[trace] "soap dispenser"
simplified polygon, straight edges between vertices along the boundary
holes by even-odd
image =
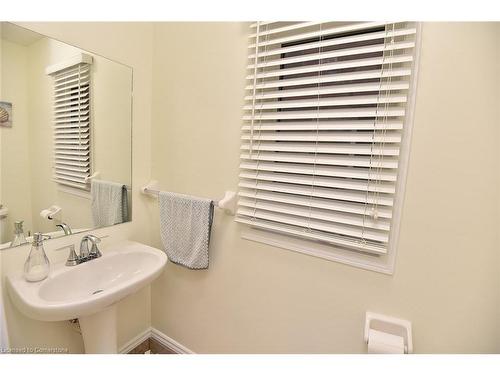
[[[10,247],[13,247],[18,246],[24,244],[28,242],[24,233],[23,226],[23,222],[22,220],[20,221],[16,221],[14,224],[14,234],[15,236],[10,245]]]
[[[41,233],[34,233],[33,238],[32,246],[28,257],[24,265],[24,276],[27,281],[34,282],[40,281],[45,279],[48,275],[50,271],[50,263],[47,257],[43,247],[43,240],[51,237],[45,236]]]

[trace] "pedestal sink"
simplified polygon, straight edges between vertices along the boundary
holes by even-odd
[[[159,276],[167,261],[167,257],[163,251],[133,241],[125,241],[110,246],[103,251],[103,256],[76,266],[65,266],[63,262],[52,265],[49,277],[41,282],[27,282],[22,275],[7,276],[9,294],[15,305],[22,313],[34,319],[45,321],[58,321],[79,318],[86,353],[117,353],[116,330],[116,302],[146,286]]]

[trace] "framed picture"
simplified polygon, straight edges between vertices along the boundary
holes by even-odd
[[[1,102],[0,100],[0,127],[12,127],[12,103],[6,102]]]

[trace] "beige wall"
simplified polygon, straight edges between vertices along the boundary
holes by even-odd
[[[190,271],[172,264],[152,286],[152,325],[194,351],[202,353],[361,353],[366,350],[363,340],[364,314],[368,310],[411,320],[414,328],[414,348],[417,353],[458,352],[500,352],[499,318],[500,314],[499,287],[498,223],[500,159],[498,154],[499,130],[499,63],[500,29],[497,24],[424,24],[414,130],[396,268],[393,276],[371,272],[240,239],[239,228],[230,218],[217,212],[210,252],[211,262],[209,271]],[[164,189],[208,197],[218,197],[227,189],[237,189],[239,133],[247,48],[247,29],[240,23],[199,23],[195,24],[156,24],[155,30],[153,73],[152,174]],[[156,219],[152,245],[160,246]]]
[[[4,219],[0,221],[0,244],[13,240],[14,221],[24,220],[24,228],[32,228],[32,205],[30,191],[30,173],[31,169],[29,159],[29,104],[27,68],[28,64],[28,51],[26,47],[0,38],[0,46],[2,50],[2,59],[0,63],[1,91],[0,101],[5,101],[13,103],[13,114],[14,126],[10,128],[0,128],[2,135],[0,139],[0,151],[3,162],[0,166],[1,176],[0,180],[1,188],[0,202],[9,208],[9,215]]]
[[[498,152],[500,28],[495,24],[456,24],[424,24],[414,132],[397,262],[394,276],[371,272],[239,239],[240,228],[230,217],[216,213],[211,250],[210,270],[190,271],[171,264],[153,285],[121,303],[119,311],[119,337],[120,345],[151,325],[196,352],[335,353],[365,352],[362,337],[365,311],[370,310],[412,320],[415,352],[500,352],[500,330],[498,320],[500,313],[500,257],[498,250],[500,156]],[[237,189],[239,132],[246,60],[247,27],[241,23],[157,24],[154,29],[148,24],[31,24],[24,24],[37,31],[128,64],[134,68],[133,149],[134,222],[98,231],[111,234],[110,241],[125,237],[159,246],[157,204],[139,196],[138,187],[153,175],[165,189],[216,198],[226,189]],[[75,352],[81,351],[81,342],[67,326],[32,321],[9,309],[8,316],[12,345],[68,345]],[[17,253],[2,251],[3,268],[23,261],[28,249],[21,247]],[[57,256],[50,250],[64,240],[50,241],[49,255]]]
[[[134,92],[133,109],[133,174],[132,179],[134,206],[132,222],[94,231],[93,233],[110,235],[108,242],[128,238],[146,243],[150,243],[149,218],[147,203],[139,194],[139,186],[149,180],[149,174],[150,154],[144,151],[150,148],[151,63],[152,49],[152,25],[143,23],[18,23],[20,25],[91,52],[102,55],[132,67]],[[83,352],[81,337],[73,331],[65,322],[47,323],[35,321],[25,317],[13,307],[8,297],[4,294],[4,299],[11,346],[16,347],[32,346],[51,347],[68,347],[72,353]],[[118,312],[118,341],[119,347],[150,326],[150,291],[148,287],[120,302]],[[2,271],[3,276],[12,269],[20,269],[29,251],[28,246],[0,252]],[[67,254],[63,252],[56,252],[52,250],[69,241],[76,243],[82,235],[76,235],[70,238],[64,238],[50,241],[45,245],[49,258],[54,261],[63,259]]]

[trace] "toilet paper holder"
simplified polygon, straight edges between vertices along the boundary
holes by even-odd
[[[40,216],[45,219],[51,220],[55,219],[55,216],[61,212],[62,208],[56,205],[53,205],[48,208],[41,211],[40,212]]]
[[[403,337],[405,346],[405,353],[410,354],[413,352],[412,339],[412,329],[411,322],[406,320],[396,318],[371,312],[366,312],[364,335],[364,340],[368,345],[369,337],[369,333],[370,329],[374,329],[380,331],[390,334],[397,335]]]

